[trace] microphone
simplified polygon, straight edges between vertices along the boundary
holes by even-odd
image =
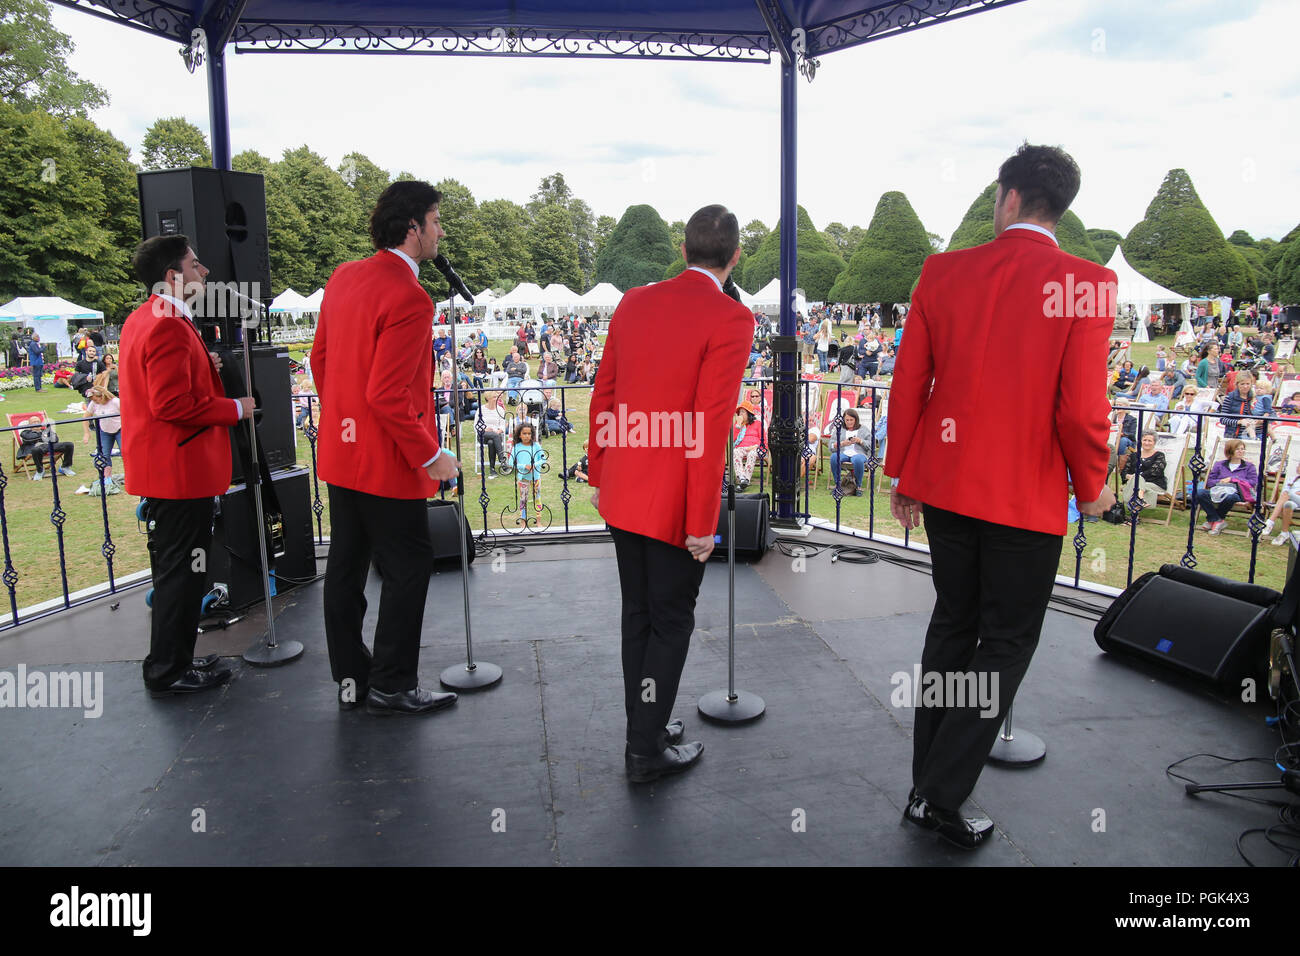
[[[432,260],[434,265],[450,284],[453,291],[468,301],[471,306],[474,302],[474,297],[469,291],[463,281],[458,275],[444,254],[440,253]]]
[[[722,291],[737,302],[742,302],[739,289],[732,276],[728,275],[726,282],[723,284]]]

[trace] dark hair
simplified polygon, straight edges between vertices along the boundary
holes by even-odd
[[[690,265],[696,265],[711,268],[723,268],[728,265],[739,244],[739,229],[737,217],[721,205],[714,204],[702,208],[694,213],[686,224],[684,241],[686,262]]]
[[[522,420],[516,427],[513,438],[515,443],[522,443],[522,430],[526,428],[531,431],[530,442],[537,441],[537,437],[536,430],[530,420]]]
[[[390,184],[380,196],[371,214],[369,226],[372,243],[376,249],[386,249],[401,246],[414,221],[422,225],[430,208],[440,203],[443,194],[426,182],[415,180],[404,180]]]
[[[190,247],[190,240],[184,235],[176,234],[165,236],[157,236],[144,240],[137,249],[132,260],[132,269],[139,280],[150,290],[165,280],[166,275],[169,270],[181,271],[181,264]]]
[[[1026,216],[1058,222],[1076,197],[1080,188],[1081,174],[1078,166],[1068,154],[1058,147],[1029,145],[1026,141],[999,169],[997,180],[1004,192],[1015,188],[1021,196],[1021,213]]]

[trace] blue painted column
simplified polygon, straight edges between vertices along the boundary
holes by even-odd
[[[224,50],[224,46],[222,49],[208,49],[206,57],[210,118],[212,164],[214,169],[231,170],[231,150]]]
[[[796,334],[793,292],[797,285],[797,85],[798,71],[793,56],[783,59],[781,71],[780,257],[779,261],[781,298],[779,318],[779,335],[792,336]],[[774,451],[776,518],[792,522],[794,513],[797,457],[791,450],[803,447],[793,441],[797,437],[802,441],[804,436],[791,434],[786,441],[779,441]],[[778,390],[775,417],[791,423],[797,412],[796,389]],[[798,381],[798,349],[780,356],[779,372],[793,380]]]

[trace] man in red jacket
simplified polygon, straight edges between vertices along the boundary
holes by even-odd
[[[937,597],[921,660],[923,681],[956,688],[955,674],[975,677],[979,687],[991,689],[995,707],[971,700],[945,701],[943,707],[917,707],[914,731],[913,789],[904,818],[968,849],[979,845],[993,829],[988,818],[963,818],[958,811],[972,791],[1038,641],[1066,532],[1067,481],[1071,481],[1082,513],[1102,514],[1115,499],[1105,486],[1109,408],[1105,388],[1108,338],[1114,319],[1116,276],[1112,271],[1060,251],[1053,230],[1079,190],[1080,173],[1072,158],[1058,148],[1025,145],[999,169],[994,240],[979,247],[928,257],[914,294],[892,381],[885,474],[896,478],[890,508],[906,529],[919,526],[923,510]]]
[[[143,664],[144,683],[154,697],[197,692],[218,686],[230,679],[229,669],[214,669],[217,657],[193,658],[206,581],[206,562],[199,559],[210,549],[213,530],[213,499],[229,487],[231,468],[229,427],[253,414],[253,398],[225,398],[216,360],[201,340],[186,298],[201,295],[208,270],[199,262],[185,235],[148,238],[138,249],[132,263],[137,276],[153,294],[125,321],[120,340],[120,388],[122,451],[127,493],[147,498],[151,526],[148,543],[153,580],[150,652]]]
[[[594,489],[593,502],[610,527],[619,567],[622,602],[622,648],[627,724],[626,772],[633,782],[645,782],[689,768],[703,752],[699,741],[677,746],[685,728],[680,720],[669,722],[694,625],[695,602],[716,531],[727,433],[754,330],[749,310],[723,293],[722,286],[740,256],[737,217],[717,204],[697,211],[687,223],[682,251],[689,268],[674,279],[627,291],[612,318],[590,405],[589,482]],[[655,360],[663,341],[674,341],[678,360],[668,364]]]
[[[435,258],[440,237],[439,191],[424,181],[395,182],[380,196],[369,220],[374,256],[338,266],[326,285],[310,360],[322,410],[318,430],[318,471],[329,487],[331,544],[324,589],[324,619],[333,677],[340,684],[339,707],[350,710],[363,703],[371,714],[425,714],[453,704],[457,695],[420,689],[417,676],[422,621],[433,557],[425,501],[458,472],[455,456],[439,445],[431,386],[433,303],[418,281],[419,262]],[[373,553],[383,581],[372,655],[361,639],[366,603],[363,593]]]

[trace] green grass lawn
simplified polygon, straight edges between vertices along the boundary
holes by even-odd
[[[115,550],[113,569],[117,576],[149,568],[146,547],[135,520],[136,498],[123,494],[101,499],[71,493],[97,476],[90,459],[91,445],[82,443],[82,425],[62,425],[59,437],[74,442],[74,478],[58,480],[62,507],[68,515],[63,531],[69,592],[105,582],[108,566],[101,552],[105,539],[105,514]],[[19,576],[16,588],[19,608],[62,595],[58,542],[50,517],[53,506],[53,484],[50,478],[35,483],[13,470],[12,450],[7,452],[2,466],[8,482],[2,489],[9,557]],[[1122,588],[1126,581],[1130,528],[1098,522],[1085,524],[1086,540],[1080,578]],[[1145,519],[1137,531],[1134,576],[1168,562],[1178,562],[1187,549],[1187,513],[1176,510],[1169,528]],[[1228,535],[1212,537],[1196,532],[1195,551],[1198,570],[1246,581],[1250,562],[1250,539]],[[44,411],[54,420],[79,417],[63,409],[80,396],[70,390],[47,386],[39,395],[29,388],[6,391],[0,409],[7,413]],[[501,540],[507,531],[519,531],[509,515],[502,526],[502,510],[515,507],[515,484],[508,476],[486,481],[488,526]],[[588,429],[589,388],[565,390],[566,415],[576,428],[565,440],[569,464],[578,460]],[[552,472],[543,479],[542,499],[551,510],[551,528],[563,529],[565,521],[561,478],[561,439],[557,436],[543,441],[552,459]],[[1278,589],[1283,585],[1287,549],[1271,547],[1266,540],[1259,545],[1255,581]],[[570,482],[569,525],[601,524],[586,485]],[[867,531],[871,498],[849,498],[840,501],[841,526]],[[837,504],[827,489],[825,471],[812,485],[810,512],[833,521]],[[876,492],[874,533],[901,538],[901,529],[889,513],[887,494]],[[475,530],[482,528],[483,512],[477,498],[485,484],[475,475],[468,486],[468,513]],[[1066,537],[1059,573],[1073,577],[1075,567],[1074,526]],[[1153,365],[1158,342],[1173,343],[1171,337],[1133,346],[1134,362]],[[299,465],[311,466],[310,445],[299,431],[297,450]],[[511,341],[491,341],[488,353],[500,360],[507,356]],[[464,426],[463,457],[472,462],[471,428]],[[328,503],[324,484],[320,488],[325,509],[321,521],[324,534],[329,535]],[[1230,527],[1245,529],[1243,516],[1231,519]],[[306,347],[293,346],[290,353],[300,360]],[[912,537],[925,541],[923,528]],[[759,489],[757,473],[750,491]],[[536,371],[536,356],[529,362]]]

